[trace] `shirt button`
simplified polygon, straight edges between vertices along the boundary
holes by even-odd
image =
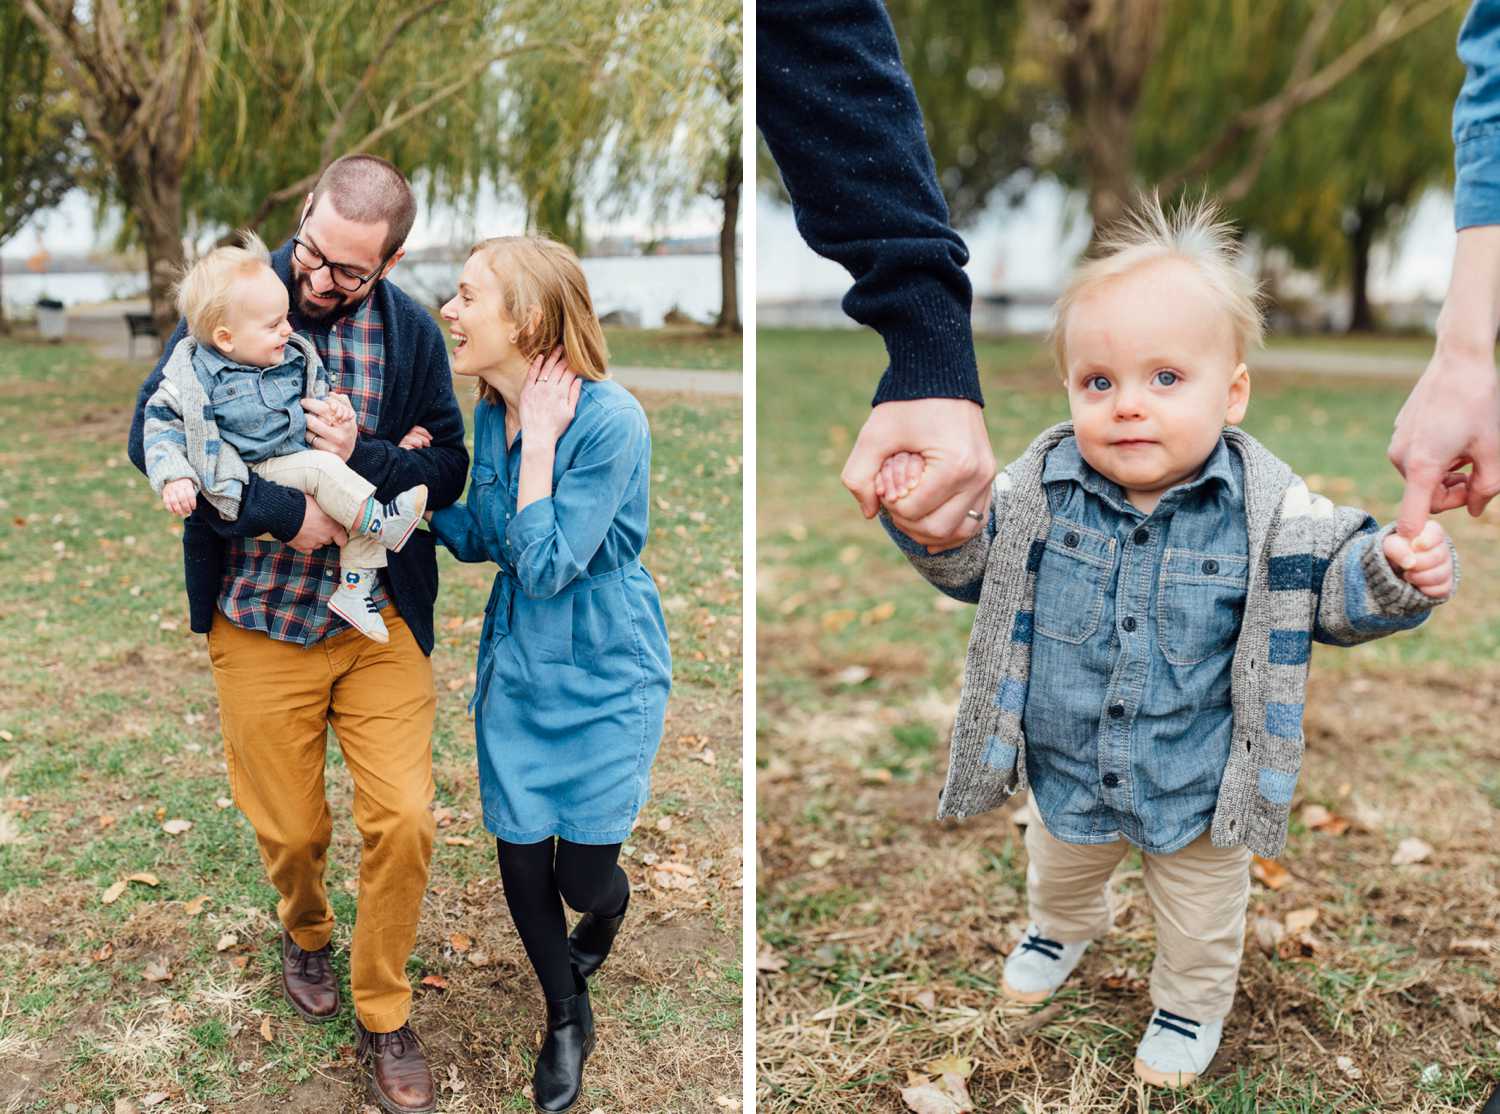
[[[1138,528],[1133,535],[1133,541],[1138,545],[1144,545],[1150,540],[1150,533],[1148,529],[1144,528]]]
[[[1127,632],[1134,632],[1137,627],[1137,623],[1134,617],[1127,616],[1122,622],[1123,629]]]
[[[1075,548],[1079,545],[1080,539],[1079,535],[1074,532],[1068,532],[1063,539],[1063,543],[1066,547]]]
[[[1113,773],[1108,773],[1103,776],[1102,780],[1104,785],[1109,788],[1115,788],[1119,783],[1119,777]]]
[[[1202,562],[1201,568],[1203,573],[1209,575],[1215,575],[1219,570],[1219,565],[1217,561],[1210,559]]]
[[[1109,717],[1117,719],[1123,717],[1125,713],[1125,707],[1123,703],[1117,702],[1109,707],[1108,711]]]

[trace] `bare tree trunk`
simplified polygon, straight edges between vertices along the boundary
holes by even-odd
[[[738,309],[736,254],[736,230],[741,191],[742,159],[738,144],[732,142],[730,155],[725,161],[723,204],[723,221],[721,227],[719,249],[721,268],[721,307],[715,328],[720,332],[737,333],[743,331]]]
[[[11,332],[11,326],[9,320],[5,314],[3,288],[3,257],[0,257],[0,335],[8,336]]]
[[[1379,229],[1380,209],[1362,203],[1355,208],[1354,219],[1347,236],[1350,252],[1350,319],[1347,332],[1354,333],[1377,331],[1377,324],[1368,295],[1368,279],[1371,249]]]

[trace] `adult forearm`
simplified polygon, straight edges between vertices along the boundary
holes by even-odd
[[[556,441],[540,437],[531,442],[523,441],[523,447],[517,497],[517,514],[531,504],[552,496],[552,475],[555,461]]]
[[[1500,323],[1500,224],[1464,228],[1458,234],[1450,285],[1436,326],[1436,351],[1444,356],[1482,358],[1482,362],[1465,358],[1464,366],[1493,373],[1492,359]]]

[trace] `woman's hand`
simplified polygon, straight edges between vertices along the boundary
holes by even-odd
[[[420,425],[415,425],[398,441],[398,448],[405,450],[412,450],[428,448],[432,443],[432,438],[430,432]]]
[[[567,364],[563,349],[559,347],[533,361],[522,390],[519,409],[521,426],[529,445],[543,439],[554,445],[573,418],[581,388],[581,380]]]

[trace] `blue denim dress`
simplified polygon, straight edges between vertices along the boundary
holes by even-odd
[[[650,434],[638,401],[616,383],[584,381],[574,418],[557,443],[552,495],[516,513],[523,434],[506,446],[504,405],[481,402],[476,408],[474,462],[466,502],[434,512],[431,531],[460,561],[492,561],[499,565],[481,633],[473,701],[485,828],[506,842],[533,843],[554,835],[585,845],[624,841],[648,794],[650,770],[660,743],[672,673],[667,635],[656,584],[638,559],[648,534]]]

